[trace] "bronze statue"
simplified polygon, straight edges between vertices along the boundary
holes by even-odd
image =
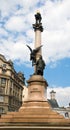
[[[35,15],[35,20],[36,20],[35,24],[33,24],[34,31],[39,30],[42,32],[43,32],[43,29],[41,21],[42,19],[41,15],[38,11]]]
[[[42,19],[41,15],[38,11],[36,15],[35,13],[36,24],[40,24],[41,23],[41,19]]]
[[[37,60],[36,65],[36,74],[39,75],[43,75],[43,71],[45,68],[45,63],[43,59],[42,60],[42,56],[39,56],[41,57]]]
[[[36,63],[36,55],[39,51],[42,46],[42,45],[38,47],[37,48],[32,50],[30,46],[28,45],[26,45],[29,49],[31,52],[30,56],[30,60],[32,60],[32,65],[33,67]]]

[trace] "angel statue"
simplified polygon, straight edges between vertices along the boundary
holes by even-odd
[[[32,60],[32,65],[33,67],[36,63],[36,55],[39,51],[42,46],[42,45],[38,47],[37,48],[32,50],[30,46],[28,45],[26,45],[29,49],[31,53],[30,54],[30,60]]]

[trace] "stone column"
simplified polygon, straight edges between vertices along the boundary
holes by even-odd
[[[34,25],[33,23],[33,27],[35,32],[35,50],[36,48],[41,46],[41,32],[43,32],[43,29],[41,21],[42,18],[40,13],[36,13],[38,14],[35,14],[35,19],[36,21]],[[36,61],[39,59],[42,54],[42,49],[40,47],[40,51],[39,49],[38,53],[36,53]],[[36,73],[36,66],[35,64],[34,70]]]
[[[33,26],[35,33],[35,50],[36,48],[41,46],[41,32],[43,32],[43,29],[41,21],[42,18],[40,13],[38,12],[39,13],[35,14],[35,18],[36,22],[37,23],[33,24]],[[40,50],[36,55],[36,59],[40,57],[41,54],[42,56],[42,50],[40,48]]]
[[[40,30],[36,30],[35,33],[35,48],[39,47],[40,45],[41,47],[41,31]],[[42,50],[40,49],[41,50],[37,53],[38,57],[40,55],[42,55]]]

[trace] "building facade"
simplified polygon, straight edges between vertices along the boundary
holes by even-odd
[[[17,73],[14,68],[13,66],[13,62],[11,60],[7,61],[4,56],[0,54],[0,114],[6,113],[8,111],[17,111],[20,107],[22,104],[22,96],[24,87],[23,87],[25,83],[24,73],[23,75],[21,72]]]
[[[59,106],[55,96],[56,93],[53,89],[50,93],[50,99],[48,99],[48,101],[51,107],[54,111],[56,111],[62,115],[66,118],[70,118],[70,102],[68,107],[61,107]]]

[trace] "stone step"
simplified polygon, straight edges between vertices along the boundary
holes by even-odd
[[[54,119],[50,118],[46,118],[36,117],[32,118],[34,117],[29,118],[31,117],[26,117],[24,118],[14,118],[6,119],[2,119],[1,118],[0,123],[3,123],[1,122],[6,123],[8,122],[9,124],[10,122],[15,123],[13,122],[18,123],[22,122],[21,123],[27,122],[31,123],[29,122],[37,122],[42,123],[40,122],[44,123],[46,122],[47,123],[48,122],[57,124],[55,123],[66,123],[70,124],[70,121],[68,120],[63,119],[59,119],[53,118]],[[0,125],[1,125],[2,124],[0,124]]]

